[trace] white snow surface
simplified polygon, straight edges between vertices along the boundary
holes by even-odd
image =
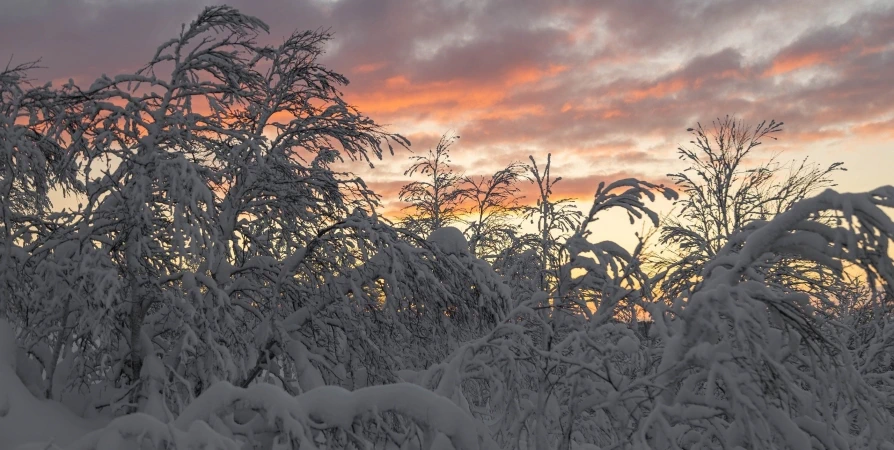
[[[0,318],[0,449],[54,449],[49,444],[65,446],[97,427],[93,423],[77,416],[60,403],[35,398],[24,385],[14,369],[16,350],[15,335],[7,322]]]
[[[454,255],[469,255],[469,244],[462,232],[458,228],[449,226],[436,229],[427,237],[427,242],[436,246],[442,251],[447,254]]]
[[[16,365],[16,355],[17,351],[14,331],[6,320],[0,317],[0,366],[6,366],[15,371]]]

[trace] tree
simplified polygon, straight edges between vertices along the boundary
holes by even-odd
[[[0,282],[0,317],[11,306],[21,311],[26,305],[9,305],[19,297],[22,279],[14,274],[20,274],[25,258],[18,245],[31,242],[38,236],[38,227],[47,222],[52,207],[47,193],[54,188],[68,192],[81,186],[67,156],[68,146],[75,147],[80,144],[80,135],[69,128],[64,112],[66,106],[49,86],[33,86],[28,78],[28,72],[39,67],[36,61],[12,67],[8,66],[0,72],[0,236],[3,240],[3,250],[0,256],[0,271],[4,276]]]
[[[466,232],[470,237],[469,242],[471,253],[479,257],[493,260],[505,249],[517,227],[511,220],[519,209],[518,184],[525,169],[521,163],[513,163],[489,176],[463,177],[465,196],[471,203],[470,212],[471,217]]]
[[[541,291],[536,288],[543,273],[533,273],[534,288],[530,291],[514,290],[515,307],[485,335],[462,345],[442,362],[423,372],[420,383],[460,404],[467,404],[475,416],[491,424],[495,440],[504,448],[578,448],[584,444],[624,448],[648,407],[645,397],[646,383],[640,384],[652,365],[649,354],[640,350],[639,340],[628,326],[614,319],[632,304],[645,307],[649,290],[648,278],[640,269],[640,249],[630,253],[611,242],[590,243],[591,227],[603,210],[623,208],[634,218],[646,217],[655,224],[659,217],[644,204],[658,191],[671,198],[675,195],[671,190],[632,178],[598,185],[588,214],[573,214],[572,205],[551,199],[551,187],[561,179],[549,177],[550,158],[542,171],[531,160],[532,181],[541,186],[542,202],[529,213],[551,233],[526,235],[524,239],[538,248],[549,247],[550,276]],[[558,210],[563,216],[542,218],[536,214],[551,214]],[[563,218],[580,218],[573,223]]]
[[[434,149],[429,149],[427,156],[414,156],[410,158],[415,162],[405,171],[404,176],[423,175],[426,181],[414,181],[404,186],[399,193],[399,200],[410,204],[407,208],[410,212],[402,221],[408,228],[425,237],[433,231],[458,220],[462,212],[461,205],[467,193],[462,187],[462,176],[454,172],[450,165],[449,148],[459,137],[444,134]]]
[[[738,445],[745,448],[809,448],[819,442],[824,448],[884,448],[890,442],[892,417],[884,405],[891,383],[879,381],[878,374],[891,372],[861,359],[851,360],[848,341],[832,330],[841,326],[830,322],[814,305],[816,299],[782,284],[769,283],[765,276],[771,266],[787,263],[779,254],[799,260],[811,260],[837,274],[848,261],[864,272],[870,282],[866,286],[872,300],[889,291],[894,277],[894,266],[889,258],[878,255],[888,253],[894,234],[894,223],[881,207],[894,208],[894,188],[887,186],[862,194],[841,194],[831,190],[800,201],[767,222],[755,224],[736,234],[703,269],[700,282],[670,305],[657,303],[648,306],[655,321],[653,328],[665,343],[654,381],[661,392],[634,440],[635,447],[684,448]],[[890,337],[890,327],[877,329],[876,352]]]
[[[458,137],[443,135],[434,150],[429,150],[428,156],[414,156],[412,165],[404,174],[408,176],[419,174],[426,177],[426,181],[413,181],[404,186],[399,193],[400,200],[411,204],[404,209],[410,211],[401,223],[408,229],[423,236],[445,226],[465,223],[471,254],[493,261],[511,239],[516,227],[511,220],[518,210],[517,184],[526,168],[518,163],[513,163],[489,176],[466,176],[455,173],[450,164],[449,149]]]
[[[555,270],[560,264],[560,243],[561,235],[575,229],[582,219],[582,214],[573,204],[573,199],[565,198],[557,200],[553,198],[554,185],[561,181],[561,177],[552,178],[551,171],[551,154],[547,154],[547,163],[541,170],[532,156],[528,156],[531,163],[526,165],[528,180],[537,187],[538,196],[535,205],[523,207],[523,217],[532,222],[536,221],[538,235],[534,238],[537,242],[537,253],[539,261],[539,291],[549,291],[553,282],[557,277]]]
[[[336,88],[348,80],[316,63],[327,34],[296,32],[277,47],[256,42],[266,25],[227,6],[208,7],[136,73],[99,79],[87,89],[70,82],[60,88],[27,84],[26,65],[0,72],[0,186],[3,250],[0,255],[0,441],[11,447],[4,432],[40,410],[51,434],[59,417],[100,415],[96,420],[65,424],[81,432],[63,445],[70,450],[120,448],[271,449],[296,448],[492,449],[541,448],[783,448],[889,448],[894,438],[894,327],[892,323],[894,222],[884,208],[894,208],[894,186],[852,195],[826,190],[743,222],[691,272],[692,279],[666,302],[653,302],[653,279],[643,268],[642,242],[631,252],[610,241],[595,242],[593,225],[604,210],[623,208],[633,221],[645,218],[657,226],[658,217],[647,205],[659,193],[674,200],[674,190],[631,178],[597,185],[589,212],[576,211],[569,199],[555,199],[550,156],[542,167],[532,159],[527,174],[538,189],[538,201],[524,210],[538,231],[520,236],[508,232],[512,244],[492,264],[469,253],[461,230],[442,226],[426,238],[383,221],[373,212],[378,198],[355,176],[333,170],[338,157],[368,161],[405,142],[346,104]],[[513,201],[517,165],[474,181],[481,238]],[[62,187],[82,202],[71,209],[53,210],[47,193]],[[817,273],[836,281],[808,294],[795,280],[814,281]],[[645,333],[634,324],[644,310],[655,322]]]
[[[734,118],[728,116],[713,122],[713,129],[707,129],[700,123],[690,130],[694,137],[689,146],[682,146],[678,148],[679,157],[689,165],[683,172],[668,174],[683,195],[677,202],[678,212],[661,226],[660,241],[674,254],[664,260],[660,265],[674,268],[662,287],[672,294],[690,283],[706,262],[717,255],[733,234],[758,221],[765,221],[787,210],[795,203],[823,188],[834,186],[831,176],[835,171],[845,170],[839,162],[824,168],[804,160],[783,164],[778,161],[778,155],[758,163],[753,162],[754,150],[762,144],[764,139],[777,139],[775,135],[782,131],[782,123],[773,121],[760,123],[751,127]]]
[[[487,444],[488,435],[426,421],[417,417],[417,406],[458,420],[456,407],[409,385],[349,393],[319,389],[331,384],[352,389],[395,381],[399,368],[421,366],[501,318],[507,302],[497,275],[432,249],[419,248],[368,213],[378,199],[357,177],[332,170],[331,164],[341,158],[368,160],[409,142],[388,132],[344,102],[337,87],[348,80],[316,63],[327,34],[297,31],[277,47],[263,46],[255,40],[267,25],[228,7],[208,7],[177,36],[161,46],[147,66],[134,74],[100,78],[87,89],[70,83],[58,90],[23,87],[23,68],[3,76],[4,141],[5,159],[0,167],[7,195],[34,196],[26,202],[4,197],[4,229],[3,280],[18,280],[9,288],[9,317],[25,356],[17,369],[35,393],[56,399],[82,398],[81,408],[117,419],[73,445],[77,448],[144,446],[241,447],[303,446],[321,440],[367,446],[412,440],[431,441],[441,432],[461,448]],[[84,202],[71,210],[48,213],[47,191],[70,184]],[[319,429],[316,396],[341,395],[367,405],[354,410],[323,404],[321,412],[345,415]],[[306,418],[291,414],[296,408],[310,412]],[[443,312],[468,319],[454,323]],[[428,338],[434,334],[450,337],[440,342]],[[291,399],[318,388],[317,394]]]
[[[149,64],[135,74],[100,78],[86,90],[72,84],[52,95],[65,110],[66,130],[74,130],[77,139],[51,136],[44,148],[65,150],[59,159],[86,181],[80,184],[85,202],[76,209],[34,224],[41,238],[29,243],[12,237],[4,245],[21,245],[35,288],[18,292],[21,304],[17,324],[44,324],[38,328],[28,327],[26,347],[46,372],[53,373],[58,361],[75,364],[64,384],[111,385],[111,407],[148,412],[162,419],[220,380],[248,381],[255,360],[269,351],[267,336],[249,333],[307,305],[294,295],[302,263],[317,243],[356,207],[375,200],[357,179],[332,171],[328,166],[338,158],[367,159],[381,156],[393,141],[406,146],[404,138],[388,134],[342,100],[336,87],[347,80],[315,62],[328,35],[312,32],[296,32],[277,47],[258,46],[254,38],[267,29],[263,22],[227,7],[206,8],[180,35],[161,46]],[[29,173],[37,174],[41,166],[34,163]],[[76,353],[59,352],[74,345]],[[54,390],[51,376],[45,390]]]

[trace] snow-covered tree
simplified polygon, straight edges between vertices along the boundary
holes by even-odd
[[[517,234],[516,216],[520,206],[519,184],[526,167],[519,163],[513,163],[489,176],[464,176],[465,196],[471,204],[467,230],[471,252],[481,258],[493,260],[509,245],[513,236]]]
[[[30,232],[7,226],[4,244],[16,259],[4,259],[3,279],[19,281],[9,289],[10,311],[24,357],[16,369],[33,393],[61,400],[81,413],[118,417],[106,428],[83,438],[73,448],[130,446],[239,447],[241,442],[260,448],[321,442],[392,443],[400,447],[439,439],[438,432],[466,448],[475,448],[489,436],[469,437],[469,427],[421,418],[418,407],[430,412],[445,407],[450,420],[470,420],[452,417],[449,402],[399,386],[344,395],[345,401],[367,396],[356,408],[312,402],[309,392],[329,384],[354,389],[394,381],[401,367],[425,367],[461,340],[478,336],[504,315],[509,300],[498,275],[480,260],[450,253],[417,238],[405,238],[370,214],[378,198],[356,177],[333,170],[330,165],[343,158],[368,161],[409,142],[389,133],[343,101],[337,88],[348,80],[316,62],[327,34],[296,32],[277,47],[261,45],[255,40],[267,25],[228,7],[210,7],[158,50],[148,65],[134,74],[102,77],[86,89],[70,83],[59,90],[23,89],[21,69],[4,72],[4,109],[8,114],[3,142],[8,157],[2,168],[7,195],[35,197],[35,201],[4,197],[5,218],[17,227],[28,214]],[[72,186],[82,204],[73,209],[46,215],[48,189]],[[447,340],[420,346],[440,330]],[[220,393],[235,385],[231,402]],[[296,408],[305,412],[305,420],[287,412]],[[289,404],[289,395],[307,399]],[[395,396],[408,399],[389,407]]]
[[[90,142],[72,157],[79,159],[86,183],[87,204],[69,216],[79,241],[92,243],[110,259],[122,288],[95,297],[108,321],[118,322],[92,352],[95,358],[113,362],[109,369],[91,368],[92,373],[102,373],[125,395],[112,403],[163,417],[219,380],[244,380],[268,342],[257,342],[253,331],[286,308],[299,308],[285,292],[311,242],[324,228],[348,212],[353,193],[369,201],[362,184],[332,171],[328,165],[338,158],[368,159],[382,154],[382,144],[392,138],[403,144],[402,138],[383,134],[377,125],[345,104],[335,87],[347,81],[315,62],[327,36],[311,32],[295,33],[277,47],[259,46],[255,38],[267,25],[228,7],[208,8],[177,37],[162,45],[147,66],[134,74],[101,78],[81,93],[85,98],[79,118]]]
[[[70,128],[65,116],[66,104],[49,85],[33,86],[28,78],[29,72],[39,67],[36,63],[27,63],[12,67],[8,66],[0,72],[0,230],[4,248],[0,256],[0,272],[2,276],[0,296],[0,315],[4,314],[21,292],[16,292],[22,281],[20,270],[25,258],[20,245],[32,243],[43,230],[43,224],[50,221],[51,205],[48,194],[50,189],[71,190],[79,187],[75,172],[67,159],[66,147],[80,144],[78,132]],[[24,305],[13,306],[21,309]]]
[[[525,166],[527,180],[537,187],[537,198],[535,203],[522,208],[523,219],[536,223],[538,233],[520,237],[508,251],[519,255],[522,249],[531,248],[536,256],[538,273],[537,290],[549,291],[557,276],[556,272],[562,258],[561,247],[563,238],[580,224],[583,215],[573,204],[573,199],[569,198],[555,199],[553,191],[555,184],[561,181],[562,177],[553,177],[551,173],[551,154],[548,154],[546,163],[542,168],[538,166],[533,156],[529,156],[530,163]]]
[[[798,202],[768,222],[755,223],[735,235],[705,267],[700,281],[689,296],[677,299],[667,310],[661,302],[651,306],[656,332],[666,342],[656,376],[656,403],[634,439],[637,445],[655,448],[714,448],[718,446],[753,448],[890,448],[892,416],[885,406],[891,383],[861,374],[867,362],[852,359],[847,344],[814,306],[816,299],[780,284],[767,284],[767,267],[780,263],[779,255],[790,255],[817,262],[838,273],[848,261],[863,269],[869,280],[869,298],[877,300],[890,289],[894,267],[888,254],[894,233],[894,223],[880,207],[894,208],[894,187],[885,187],[863,194],[840,194],[831,190]],[[839,219],[830,226],[823,218],[830,214]]]
[[[463,178],[451,166],[449,151],[451,146],[459,137],[445,134],[440,139],[434,149],[430,149],[425,156],[419,155],[411,157],[414,162],[405,172],[406,176],[421,175],[425,180],[411,182],[402,187],[398,197],[402,202],[409,203],[407,216],[402,219],[404,226],[418,234],[425,235],[441,227],[455,223],[462,213],[462,203],[466,196],[466,192],[462,186]]]
[[[555,274],[545,290],[530,292],[527,297],[516,298],[516,306],[503,321],[484,336],[462,346],[441,363],[433,366],[423,373],[418,382],[448,397],[491,426],[496,441],[504,448],[579,448],[587,444],[600,446],[623,445],[636,429],[637,419],[649,411],[640,398],[643,387],[633,382],[648,374],[653,364],[650,355],[642,352],[638,337],[629,326],[618,321],[617,317],[634,306],[645,307],[649,278],[640,270],[639,251],[630,253],[611,242],[590,243],[591,226],[605,209],[623,208],[634,217],[646,217],[655,222],[658,216],[647,208],[643,200],[654,198],[653,189],[673,198],[674,193],[662,187],[631,179],[598,186],[591,209],[560,243],[550,236],[550,242],[565,259],[556,259]],[[540,281],[540,272],[534,274],[534,282]]]
[[[758,201],[758,209],[727,209],[744,220],[728,229],[707,230],[685,288],[663,291],[661,301],[651,297],[661,276],[646,272],[642,243],[632,250],[596,238],[594,224],[604,210],[623,208],[631,218],[659,222],[647,204],[657,196],[677,197],[669,188],[630,178],[597,185],[589,212],[576,210],[569,199],[555,199],[550,157],[525,168],[539,195],[522,216],[538,226],[532,234],[512,230],[506,214],[515,199],[519,165],[467,183],[477,209],[466,237],[458,227],[461,199],[422,232],[393,226],[375,214],[378,197],[356,176],[335,169],[342,158],[369,162],[407,143],[344,102],[338,89],[348,81],[317,62],[328,34],[297,31],[275,47],[258,43],[267,25],[228,6],[208,7],[136,73],[100,78],[86,89],[71,82],[58,88],[28,85],[26,65],[0,71],[0,239],[0,444],[20,445],[18,424],[48,422],[40,437],[66,437],[19,448],[268,449],[307,448],[472,449],[894,448],[894,363],[892,220],[884,208],[894,208],[894,187],[858,194],[826,192],[810,198],[810,188],[825,184],[828,171],[799,171],[780,186],[744,176],[745,191],[701,206],[717,214],[721,201]],[[79,205],[61,210],[48,202],[52,189],[68,193]],[[723,145],[763,136],[730,131]],[[491,234],[505,227],[509,245],[488,262],[502,244]],[[682,186],[698,196],[699,180]],[[457,175],[448,185],[464,190]]]
[[[684,171],[669,174],[683,195],[677,202],[677,212],[662,225],[660,235],[661,245],[673,255],[663,258],[660,265],[670,268],[669,276],[661,287],[672,294],[689,286],[706,262],[717,255],[732,235],[755,221],[765,221],[788,209],[796,202],[824,188],[834,186],[831,177],[833,172],[844,169],[841,163],[835,163],[825,168],[806,160],[781,163],[777,155],[768,155],[762,162],[755,152],[765,139],[777,140],[776,135],[782,131],[783,122],[762,122],[752,127],[737,119],[728,116],[713,122],[713,128],[707,128],[700,123],[689,129],[694,138],[689,145],[678,147],[679,157],[689,165]],[[809,270],[801,266],[798,271]]]

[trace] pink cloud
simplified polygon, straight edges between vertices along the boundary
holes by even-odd
[[[591,171],[633,172],[658,178],[668,171],[678,141],[689,139],[683,130],[697,122],[732,113],[752,122],[771,117],[786,122],[789,132],[781,136],[787,147],[802,148],[859,137],[890,138],[887,128],[894,113],[894,91],[890,77],[894,67],[894,8],[851,6],[843,9],[834,0],[778,2],[650,2],[615,0],[597,3],[530,0],[465,2],[390,0],[343,0],[324,6],[317,2],[235,0],[232,4],[271,23],[271,34],[261,39],[274,44],[294,29],[329,29],[335,34],[324,63],[352,79],[343,92],[348,100],[398,134],[409,126],[416,153],[423,152],[443,133],[451,130],[461,135],[454,158],[473,174],[486,173],[502,164],[552,152],[558,160],[569,160],[567,179],[586,179]],[[172,36],[201,9],[201,1],[117,2],[104,7],[77,0],[43,8],[0,13],[0,57],[21,61],[43,57],[47,69],[33,75],[41,79],[82,79],[136,69],[151,55],[157,44]],[[371,182],[394,183],[407,163],[403,152],[362,173]]]

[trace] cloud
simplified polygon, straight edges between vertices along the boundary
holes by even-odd
[[[637,173],[651,179],[678,169],[673,156],[678,143],[687,140],[686,127],[732,113],[751,123],[772,118],[787,122],[782,145],[799,148],[866,138],[892,140],[887,127],[894,115],[894,91],[890,77],[894,70],[894,9],[883,2],[843,3],[829,0],[761,1],[748,2],[689,0],[658,2],[643,0],[610,0],[602,2],[545,0],[417,1],[408,0],[264,1],[234,0],[232,5],[269,22],[272,34],[261,39],[274,44],[295,29],[327,29],[335,33],[323,62],[352,79],[344,91],[347,99],[376,120],[410,136],[417,154],[434,144],[441,134],[452,130],[463,137],[454,147],[454,160],[471,174],[489,173],[510,162],[553,153],[569,180],[587,178],[594,171]],[[0,59],[15,53],[16,62],[43,56],[48,69],[35,75],[47,79],[88,78],[134,69],[147,60],[159,42],[176,34],[206,4],[204,0],[117,1],[100,4],[85,0],[7,3],[0,33]],[[407,156],[402,153],[362,173],[372,182],[393,183],[401,177]]]

